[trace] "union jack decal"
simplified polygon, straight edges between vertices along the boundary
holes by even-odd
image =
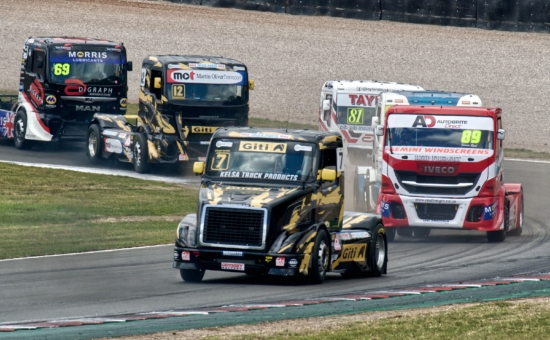
[[[1,137],[8,138],[12,138],[15,136],[13,135],[14,125],[15,113],[10,111],[2,110],[0,110],[0,129]]]

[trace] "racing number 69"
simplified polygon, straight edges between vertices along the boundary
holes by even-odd
[[[53,69],[54,67],[54,75],[58,76],[61,75],[68,75],[70,72],[70,64],[68,63],[55,63]]]

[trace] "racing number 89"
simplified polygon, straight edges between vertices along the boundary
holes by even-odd
[[[216,154],[213,158],[211,165],[211,170],[218,171],[223,170],[227,170],[228,168],[229,161],[230,157],[230,153],[216,153]]]
[[[482,133],[481,130],[464,130],[462,134],[461,143],[464,144],[477,144],[481,141],[481,137]]]
[[[68,63],[56,63],[53,65],[54,71],[54,75],[58,76],[61,75],[68,75],[70,72],[70,64]]]
[[[363,112],[364,112],[363,108],[348,108],[347,111],[347,123],[350,124],[363,124],[364,117]]]

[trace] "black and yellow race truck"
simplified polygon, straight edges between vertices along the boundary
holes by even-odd
[[[21,63],[18,105],[13,110],[13,120],[8,124],[10,132],[3,137],[13,138],[15,147],[21,149],[30,148],[37,142],[85,141],[88,126],[95,112],[103,112],[113,114],[122,114],[126,113],[127,93],[127,72],[132,70],[132,62],[127,61],[124,43],[92,38],[45,36],[29,37],[24,44]]]
[[[248,79],[248,70],[244,64],[236,60],[222,57],[196,56],[159,55],[146,57],[143,61],[142,65],[138,115],[133,117],[117,115],[96,114],[88,129],[87,154],[92,163],[97,163],[110,157],[125,162],[131,162],[137,172],[141,173],[150,171],[150,164],[157,163],[174,164],[200,160],[204,160],[211,136],[219,127],[234,126],[248,126],[249,98],[249,90],[253,90],[254,82]]]
[[[286,131],[282,129],[224,128],[214,133],[205,162],[194,162],[193,171],[202,175],[197,212],[184,217],[177,228],[173,267],[178,269],[184,281],[201,281],[206,270],[240,272],[248,274],[266,274],[286,276],[303,275],[312,283],[322,283],[327,272],[337,272],[346,277],[363,276],[380,276],[386,272],[388,259],[386,232],[379,215],[363,213],[344,213],[344,179],[342,155],[342,140],[339,132],[327,132],[304,130]]]

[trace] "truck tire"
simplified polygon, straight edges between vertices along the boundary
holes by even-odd
[[[405,237],[411,237],[413,234],[413,229],[409,227],[399,227],[401,228],[397,228],[397,235]]]
[[[520,198],[520,213],[518,225],[516,225],[516,228],[509,232],[508,231],[508,235],[513,236],[519,236],[522,234],[523,228],[523,220],[524,206],[523,191],[521,191]]]
[[[205,270],[198,270],[184,269],[180,269],[180,275],[183,280],[187,282],[201,282],[204,276],[205,272]]]
[[[143,133],[139,133],[135,135],[136,137],[133,148],[133,162],[134,168],[137,173],[146,173],[150,171],[150,165],[148,162],[148,145],[146,135]]]
[[[100,129],[98,124],[92,124],[88,129],[86,142],[87,156],[89,160],[92,164],[100,164],[102,161],[101,154],[103,150],[103,139],[101,138],[101,134]]]
[[[372,239],[370,245],[368,264],[370,269],[369,276],[374,277],[379,277],[386,273],[387,269],[387,260],[388,262],[387,253],[387,238],[385,237],[386,231],[382,224],[378,224],[372,232]]]
[[[21,150],[28,149],[32,148],[32,142],[25,139],[26,132],[27,128],[27,117],[26,112],[21,108],[17,113],[14,122],[14,144],[16,148]]]
[[[329,252],[329,247],[330,247],[327,234],[324,230],[320,230],[317,234],[312,254],[311,253],[312,258],[311,267],[308,278],[309,283],[314,284],[320,284],[324,282],[327,270],[328,270],[330,253]]]
[[[415,227],[413,233],[414,231],[414,236],[420,238],[425,238],[429,237],[431,230],[430,228],[421,228]]]
[[[493,243],[503,242],[506,238],[506,232],[509,228],[509,211],[508,202],[505,201],[504,208],[504,230],[490,231],[487,232],[487,236],[488,242]]]
[[[388,242],[391,242],[395,240],[396,232],[396,228],[386,228],[386,238]]]

